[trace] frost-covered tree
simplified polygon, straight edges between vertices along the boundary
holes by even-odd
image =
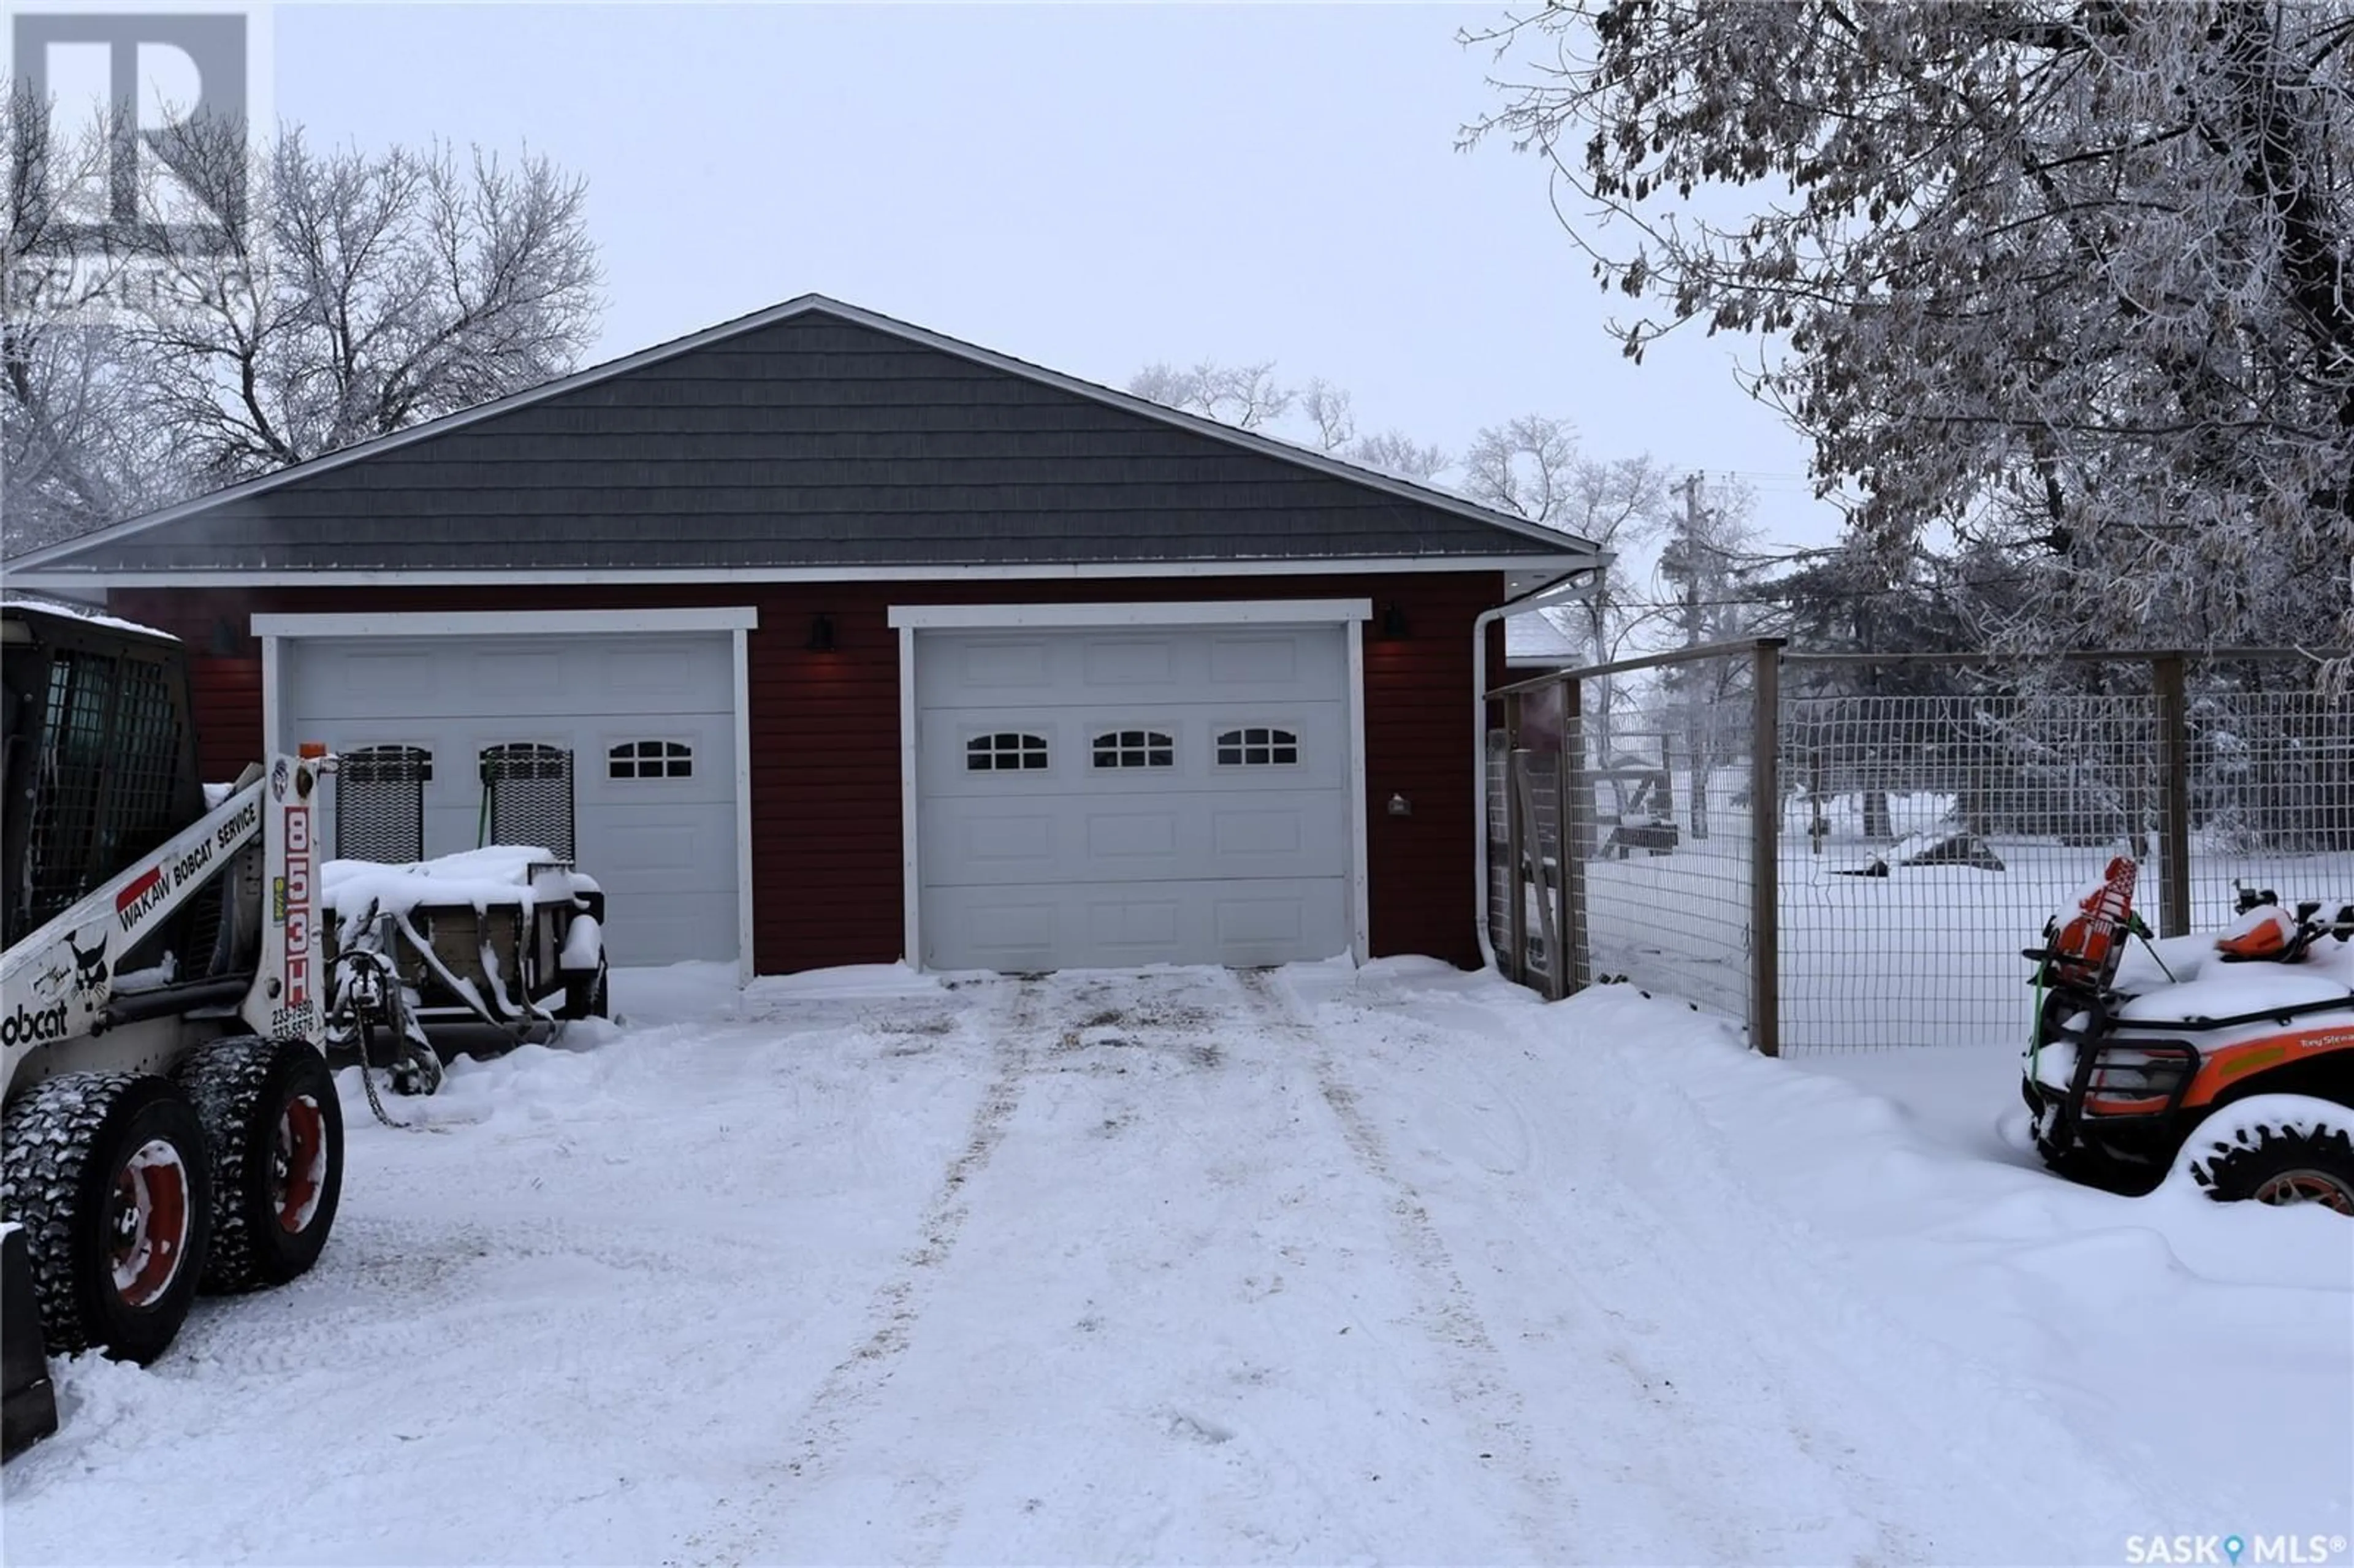
[[[1761,612],[1743,580],[1757,560],[1755,490],[1729,482],[1709,488],[1696,474],[1685,482],[1682,505],[1671,511],[1668,535],[1655,567],[1654,615],[1667,632],[1666,641],[1689,647],[1731,641],[1755,632]],[[1658,672],[1662,726],[1681,735],[1691,771],[1690,822],[1694,838],[1708,837],[1712,775],[1716,763],[1744,753],[1751,740],[1746,697],[1753,688],[1753,665],[1749,658],[1718,656],[1670,663]]]
[[[1617,330],[1631,355],[1680,324],[1757,337],[1756,387],[1814,440],[1819,484],[1853,488],[1860,536],[1896,562],[1942,524],[2028,568],[2033,588],[2000,630],[2014,645],[2354,641],[2346,578],[2354,551],[2354,6],[2231,0],[1890,5],[1850,0],[1566,0],[1480,36],[1500,48],[1506,105],[1469,134],[1502,136],[1553,161],[1563,214],[1603,283],[1642,303]]]
[[[1361,465],[1418,482],[1430,482],[1452,466],[1453,458],[1440,446],[1418,441],[1401,430],[1394,429],[1360,437],[1347,449],[1348,458]]]
[[[1352,394],[1320,377],[1312,379],[1299,397],[1302,410],[1313,427],[1317,448],[1328,453],[1342,451],[1352,447],[1357,438]]]
[[[29,93],[17,84],[0,91],[0,536],[11,551],[55,542],[168,498],[175,490],[174,453],[146,402],[153,382],[139,342],[121,327],[92,319],[88,298],[113,286],[127,259],[112,254],[87,255],[70,272],[49,260],[62,246],[61,228],[78,218],[65,193],[103,177],[109,148],[101,127],[65,136]]]
[[[1299,394],[1277,379],[1273,361],[1233,366],[1205,359],[1184,368],[1160,362],[1148,366],[1132,377],[1128,389],[1135,396],[1253,431],[1282,418],[1290,409]]]
[[[1129,378],[1128,391],[1147,400],[1305,446],[1369,469],[1422,483],[1433,483],[1454,464],[1452,456],[1437,446],[1418,441],[1400,429],[1360,435],[1355,421],[1352,393],[1320,376],[1299,387],[1280,379],[1274,361],[1234,365],[1206,359],[1182,368],[1162,361],[1147,366]]]
[[[298,130],[281,135],[250,184],[264,246],[243,245],[226,254],[176,248],[165,238],[146,257],[164,275],[164,301],[142,325],[158,364],[157,403],[178,444],[208,482],[227,482],[319,455],[547,381],[571,369],[592,340],[600,307],[597,250],[587,228],[585,184],[535,154],[509,162],[478,149],[462,160],[448,147],[315,153]],[[226,185],[238,172],[236,150],[195,143],[182,155],[183,179]]]
[[[51,231],[70,214],[70,192],[107,179],[104,135],[73,141],[16,85],[0,101],[0,263],[41,287],[18,287],[0,312],[0,538],[10,554],[54,542],[202,489],[247,478],[541,383],[572,368],[592,338],[600,302],[582,185],[537,155],[509,163],[478,151],[463,160],[448,149],[315,152],[292,131],[256,158],[228,126],[184,123],[160,134],[158,164],[212,211],[249,210],[228,249],[190,243],[190,229],[162,221],[179,193],[163,183],[133,193],[151,222],[111,233],[95,257],[88,236],[62,260]]]

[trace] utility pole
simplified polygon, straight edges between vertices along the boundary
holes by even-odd
[[[1696,646],[1703,641],[1706,619],[1701,595],[1702,574],[1699,558],[1702,546],[1704,513],[1701,503],[1702,474],[1689,473],[1681,487],[1686,505],[1680,543],[1684,592],[1682,610],[1686,647]]]
[[[1697,471],[1688,474],[1681,487],[1686,505],[1676,535],[1662,560],[1663,573],[1681,579],[1684,647],[1696,647],[1705,641],[1709,617],[1702,586],[1714,575],[1702,569],[1706,514],[1701,501],[1702,476]],[[1709,749],[1702,708],[1707,695],[1697,662],[1669,666],[1662,684],[1675,696],[1676,715],[1684,733],[1692,777],[1688,800],[1691,834],[1697,840],[1709,837],[1708,802]],[[1662,736],[1663,765],[1667,739]]]
[[[1702,702],[1708,702],[1699,663],[1689,661],[1659,671],[1659,683],[1669,698],[1669,728],[1659,736],[1659,764],[1673,780],[1677,767],[1669,756],[1669,735],[1682,731],[1685,757],[1692,768],[1692,786],[1686,798],[1694,839],[1709,837],[1709,799],[1707,795],[1707,736],[1702,734]],[[1700,475],[1686,472],[1683,476],[1683,515],[1659,560],[1659,571],[1683,591],[1676,609],[1683,622],[1684,648],[1698,648],[1707,638],[1710,612],[1699,588],[1709,575],[1699,567],[1707,513],[1700,504]]]

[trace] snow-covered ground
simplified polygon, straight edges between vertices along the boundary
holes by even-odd
[[[2340,1563],[2354,1502],[2354,1225],[2329,1213],[2220,1206],[2177,1189],[2135,1202],[2065,1185],[2031,1166],[2009,1062],[1944,1051],[1779,1064],[1744,1054],[1724,1024],[1615,986],[1560,1004],[1423,959],[1371,965],[937,980],[876,968],[733,987],[708,968],[617,976],[624,1022],[454,1068],[440,1097],[393,1105],[424,1130],[379,1128],[346,1073],[352,1156],[336,1235],[314,1274],[273,1295],[207,1303],[156,1367],[58,1363],[66,1429],[0,1474],[9,1563],[2126,1563],[2154,1536],[2312,1536]]]

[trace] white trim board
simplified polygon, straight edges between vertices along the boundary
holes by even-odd
[[[343,614],[255,614],[250,618],[252,634],[266,638],[535,635],[742,630],[758,627],[758,610],[751,606],[604,610],[455,612],[364,612]]]
[[[920,943],[920,879],[918,859],[919,794],[917,767],[918,715],[916,679],[916,630],[911,626],[898,625],[901,801],[903,830],[903,922],[904,962],[913,970],[924,969]]]
[[[281,640],[276,634],[260,633],[262,677],[261,697],[264,767],[269,766],[268,759],[280,752],[293,749],[281,731],[281,679],[282,668],[282,652]]]
[[[1360,619],[1345,628],[1347,670],[1349,806],[1351,846],[1352,955],[1357,966],[1362,967],[1370,959],[1369,789],[1367,763],[1363,623]]]
[[[1075,628],[1120,626],[1203,626],[1234,624],[1310,624],[1365,621],[1373,613],[1369,599],[1044,604],[896,605],[888,607],[888,624],[906,630],[983,630],[1002,628]]]
[[[738,957],[737,969],[739,990],[755,979],[755,904],[751,801],[752,772],[748,670],[748,625],[737,625],[730,629],[734,711],[733,715],[734,767],[736,797],[735,821],[737,838],[737,885]]]
[[[1247,557],[1211,560],[937,565],[631,568],[471,568],[256,570],[198,568],[140,572],[10,569],[11,584],[58,595],[136,588],[367,587],[388,588],[435,587],[627,586],[653,584],[831,583],[1230,577],[1505,572],[1544,569],[1566,573],[1592,568],[1596,557],[1582,554],[1475,556]]]

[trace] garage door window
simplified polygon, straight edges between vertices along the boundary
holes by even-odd
[[[1238,767],[1296,766],[1299,761],[1299,745],[1296,731],[1278,727],[1251,726],[1222,730],[1216,737],[1216,765],[1223,768]]]
[[[1046,738],[1037,735],[1015,732],[999,732],[974,736],[966,743],[966,770],[971,772],[1044,770],[1050,765]]]
[[[693,777],[693,749],[685,743],[660,740],[642,740],[617,745],[609,750],[609,778],[616,779],[680,779]]]
[[[1163,768],[1173,767],[1173,739],[1169,734],[1145,729],[1108,731],[1095,736],[1091,748],[1093,768]]]

